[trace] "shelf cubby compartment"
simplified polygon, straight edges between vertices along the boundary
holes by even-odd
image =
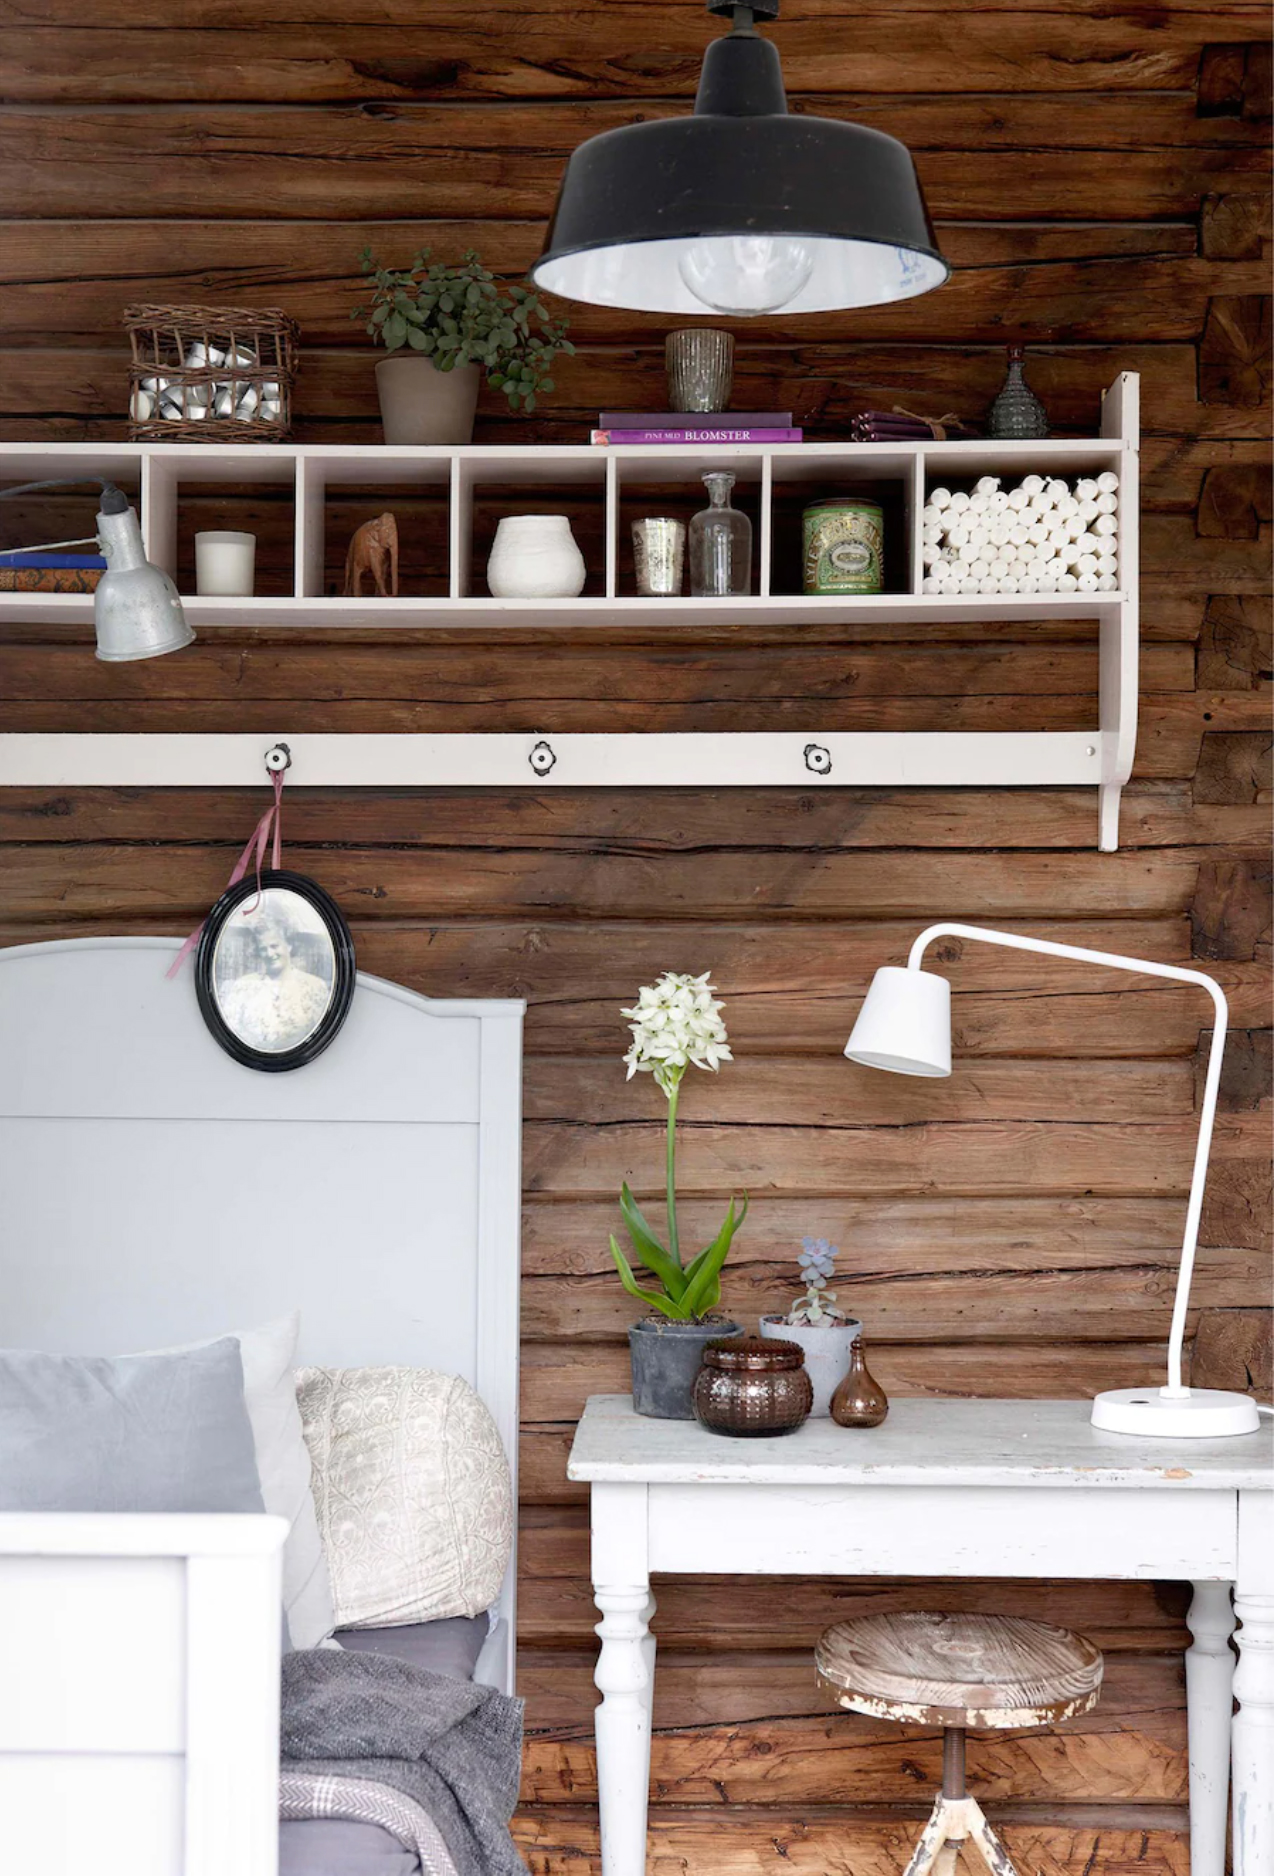
[[[622,598],[637,598],[632,529],[635,520],[656,515],[674,517],[688,526],[693,516],[710,505],[702,477],[716,470],[735,475],[730,504],[749,517],[753,529],[750,596],[769,596],[770,541],[769,458],[761,449],[727,445],[681,446],[643,446],[606,452],[614,462],[616,595]],[[683,596],[691,592],[688,551],[683,580]],[[652,606],[671,603],[667,598],[641,601]]]
[[[522,603],[565,613],[583,601],[609,598],[615,591],[614,472],[603,449],[587,445],[539,451],[470,448],[454,452],[451,485],[451,599],[489,607],[509,603],[490,600],[485,570],[500,519],[509,515],[566,514],[587,569],[582,598]]]
[[[317,446],[300,450],[297,459],[297,513],[296,593],[302,598],[342,598],[346,555],[356,528],[386,512],[394,513],[399,531],[399,600],[447,601],[453,588],[451,508],[452,452],[388,448],[351,453],[336,446]],[[369,584],[364,585],[364,598],[372,603]]]
[[[147,451],[143,460],[141,525],[149,557],[175,580],[183,597],[196,598],[194,535],[208,529],[244,531],[257,537],[255,583],[256,597],[288,600],[300,592],[295,583],[295,545],[297,537],[296,452],[281,446],[173,445]]]
[[[913,448],[896,450],[886,445],[784,445],[771,456],[772,593],[777,597],[803,594],[803,517],[805,508],[821,500],[856,499],[878,502],[882,510],[884,547],[884,595],[903,596],[919,594],[919,516],[922,484],[919,453]],[[839,603],[852,607],[857,596],[841,596]]]

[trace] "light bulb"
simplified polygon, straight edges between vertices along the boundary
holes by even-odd
[[[679,271],[686,288],[707,307],[721,314],[744,316],[771,313],[786,305],[805,287],[813,270],[816,257],[814,243],[788,236],[711,236],[695,242],[686,249],[678,261]]]

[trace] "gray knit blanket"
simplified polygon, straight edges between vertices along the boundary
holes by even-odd
[[[509,1831],[521,1777],[522,1702],[484,1687],[438,1675],[395,1658],[366,1653],[318,1649],[288,1653],[282,1663],[281,1749],[284,1773],[316,1774],[327,1779],[360,1779],[396,1789],[428,1815],[442,1838],[458,1876],[527,1876]]]

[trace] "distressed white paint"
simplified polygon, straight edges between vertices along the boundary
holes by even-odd
[[[626,1395],[590,1399],[573,1444],[568,1475],[592,1487],[593,1582],[605,1618],[597,1720],[604,1876],[643,1876],[649,1745],[646,1596],[650,1572],[1133,1579],[1188,1578],[1197,1586],[1192,1625],[1206,1640],[1188,1673],[1194,1876],[1223,1876],[1225,1843],[1224,1774],[1230,1728],[1225,1659],[1216,1646],[1223,1597],[1234,1582],[1250,1638],[1240,1666],[1241,1708],[1235,1724],[1235,1815],[1246,1834],[1235,1876],[1269,1876],[1274,1862],[1274,1801],[1266,1767],[1274,1736],[1274,1478],[1264,1437],[1182,1443],[1180,1449],[1094,1429],[1083,1401],[897,1400],[881,1428],[847,1431],[814,1419],[784,1438],[732,1441],[691,1423],[640,1418]]]
[[[272,1876],[277,1866],[277,1780],[282,1519],[264,1516],[62,1515],[0,1514],[0,1659],[5,1663],[0,1713],[0,1869],[66,1876],[83,1869],[88,1842],[96,1876]]]
[[[1103,595],[947,596],[921,593],[920,518],[926,485],[985,474],[1120,474],[1120,565],[1137,567],[1137,378],[1124,373],[1104,398],[1100,438],[1033,441],[624,448],[467,446],[453,449],[274,445],[0,445],[0,469],[8,479],[101,474],[139,486],[143,533],[153,560],[176,574],[178,501],[182,485],[268,480],[294,487],[296,523],[294,594],[279,598],[188,597],[187,614],[198,633],[248,624],[271,630],[342,628],[552,629],[626,626],[645,640],[715,621],[815,627],[821,622],[1009,622],[1074,615],[1099,622],[1100,719],[1090,732],[826,734],[560,736],[544,724],[557,760],[547,777],[527,764],[532,737],[301,736],[281,722],[276,736],[294,747],[293,785],[306,786],[916,786],[1093,786],[1099,799],[1099,844],[1116,846],[1119,794],[1131,771],[1136,725],[1138,627],[1135,590]],[[645,599],[618,594],[618,534],[625,501],[670,480],[695,488],[704,469],[727,467],[759,496],[758,592],[746,597]],[[774,492],[824,488],[836,477],[849,484],[870,477],[900,483],[912,593],[838,597],[772,594]],[[471,593],[474,498],[483,488],[509,484],[531,489],[574,486],[603,509],[605,542],[604,595],[561,601],[501,601]],[[348,600],[322,596],[326,491],[366,482],[447,494],[449,575],[447,597]],[[259,781],[262,738],[217,737],[0,736],[0,785],[232,786]],[[0,594],[0,621],[90,623],[92,595]],[[832,767],[810,769],[804,751],[811,742],[827,750]]]
[[[348,1021],[322,1058],[292,1075],[257,1074],[232,1061],[211,1039],[198,1013],[190,967],[170,982],[174,939],[80,939],[0,950],[0,1285],[6,1344],[102,1354],[170,1345],[301,1312],[301,1360],[340,1366],[398,1362],[463,1374],[487,1400],[514,1468],[517,1454],[521,1002],[433,1001],[361,973]],[[270,1876],[277,1839],[278,1544],[283,1528],[275,1519],[0,1518],[0,1869],[79,1870],[85,1841],[75,1837],[75,1862],[7,1856],[5,1830],[34,1830],[34,1793],[118,1790],[117,1815],[146,1812],[131,1852],[93,1864],[101,1876]],[[510,1691],[514,1679],[515,1562],[511,1564],[478,1675]]]

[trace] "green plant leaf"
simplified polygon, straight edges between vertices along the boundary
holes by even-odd
[[[680,1299],[686,1287],[686,1274],[672,1257],[645,1218],[626,1181],[621,1185],[620,1208],[628,1231],[641,1261],[662,1283],[672,1298]]]
[[[635,1298],[645,1302],[672,1319],[685,1319],[686,1313],[682,1306],[663,1294],[643,1289],[637,1282],[632,1270],[621,1250],[613,1233],[610,1238],[610,1247],[624,1289]]]
[[[745,1194],[741,1209],[736,1216],[734,1199],[731,1199],[725,1220],[715,1240],[696,1257],[687,1273],[686,1288],[680,1300],[689,1315],[698,1317],[714,1306],[720,1295],[720,1272],[729,1253],[733,1237],[746,1217],[748,1202]]]

